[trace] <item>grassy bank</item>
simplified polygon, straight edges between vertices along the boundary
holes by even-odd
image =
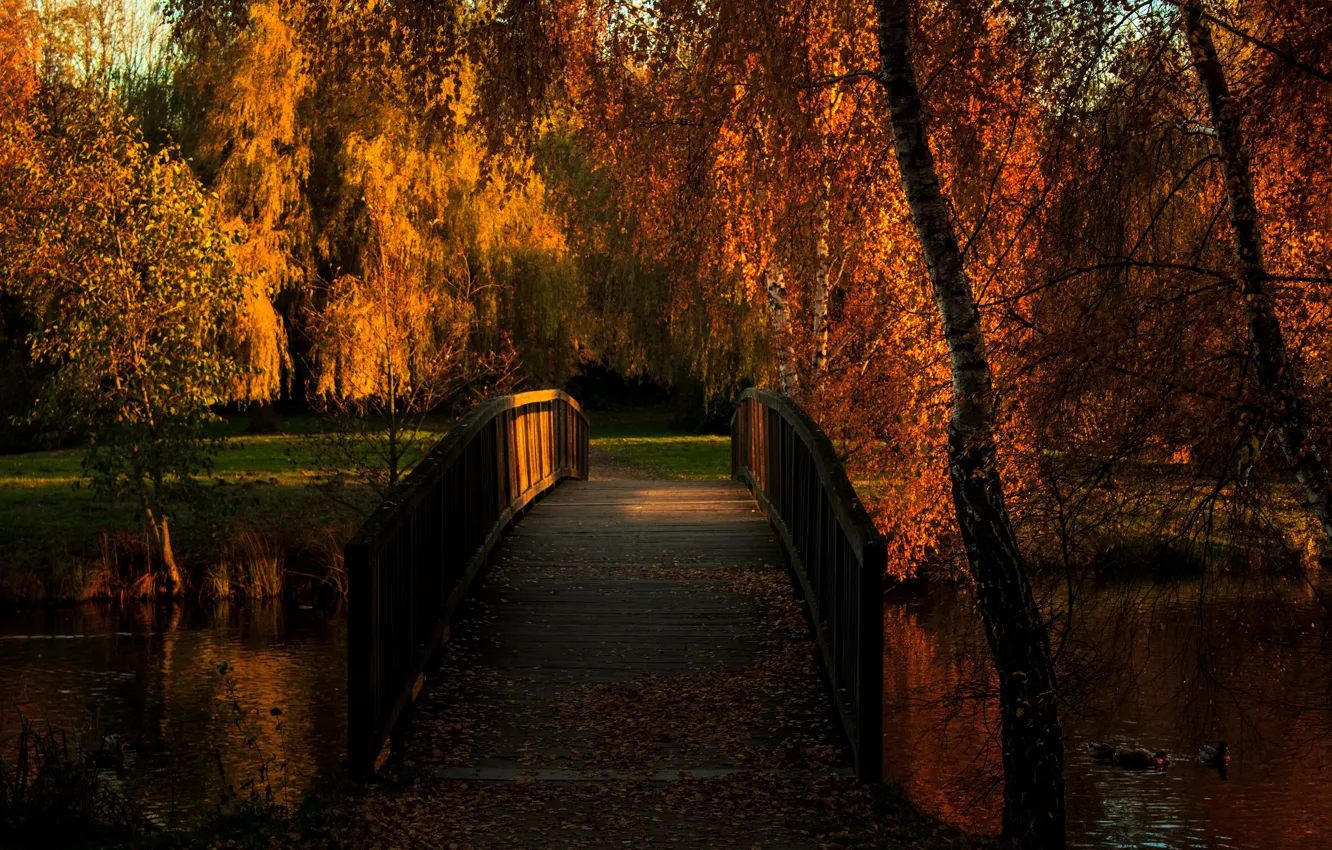
[[[179,505],[170,516],[175,552],[191,583],[188,593],[267,596],[292,588],[340,590],[341,547],[376,499],[370,487],[349,482],[338,488],[336,501],[314,486],[320,479],[307,437],[318,425],[312,417],[284,418],[276,434],[246,435],[247,417],[237,417],[220,422],[217,435],[226,439],[200,499]],[[129,503],[114,504],[95,498],[82,476],[82,452],[71,450],[0,456],[0,605],[136,596],[149,584],[147,551],[138,510]]]
[[[245,434],[248,417],[235,417],[218,424],[217,435],[226,439],[199,501],[180,505],[170,516],[174,548],[191,584],[186,592],[208,596],[271,596],[285,591],[342,593],[341,547],[376,501],[369,486],[348,483],[338,488],[335,500],[315,486],[322,479],[306,437],[319,427],[314,417],[282,417],[277,434]],[[147,547],[136,506],[96,499],[82,476],[82,454],[78,449],[0,456],[0,606],[140,596],[151,587]],[[730,472],[729,437],[689,434],[672,429],[667,410],[592,414],[593,451],[650,476],[674,479],[727,478]],[[439,423],[431,435],[441,437],[447,425]]]

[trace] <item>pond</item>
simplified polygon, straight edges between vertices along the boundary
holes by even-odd
[[[1327,846],[1332,840],[1332,721],[1329,699],[1330,644],[1324,607],[1307,588],[1211,582],[1206,589],[1198,585],[1133,585],[1084,588],[1080,596],[1084,617],[1074,625],[1063,651],[1064,689],[1072,704],[1063,715],[1070,845],[1083,847],[1280,848]],[[885,774],[905,785],[918,804],[969,830],[998,831],[1000,798],[996,717],[983,668],[984,639],[972,601],[949,590],[922,595],[890,595],[885,618]],[[1165,772],[1136,773],[1093,762],[1085,748],[1088,741],[1167,750],[1173,762]],[[1199,746],[1225,740],[1232,755],[1225,777],[1198,762]]]
[[[270,601],[201,607],[86,605],[10,614],[0,619],[0,740],[17,730],[20,711],[32,721],[48,722],[87,748],[98,748],[102,736],[118,735],[128,743],[120,778],[106,774],[162,825],[188,823],[219,799],[224,781],[244,794],[249,781],[295,800],[318,778],[338,775],[345,746],[345,619],[340,612],[298,608]]]
[[[1297,586],[1157,586],[1146,584],[1083,589],[1080,610],[1086,613],[1069,633],[1062,660],[1071,707],[1064,717],[1071,843],[1075,846],[1296,848],[1332,838],[1332,778],[1327,687],[1332,661],[1322,604]],[[0,622],[0,739],[17,728],[18,710],[90,742],[114,733],[132,741],[119,782],[162,824],[186,824],[218,799],[224,780],[240,788],[267,764],[274,789],[295,799],[319,779],[340,775],[344,750],[346,625],[342,611],[299,608],[273,603],[195,607],[85,606],[8,614]],[[904,783],[918,804],[969,830],[998,829],[997,751],[984,671],[984,642],[969,597],[938,588],[926,595],[891,591],[885,611],[885,759],[887,776]],[[1091,762],[1084,745],[1093,740],[1168,750],[1175,761],[1165,773],[1132,773]],[[1234,755],[1225,779],[1196,761],[1198,745],[1225,739]]]

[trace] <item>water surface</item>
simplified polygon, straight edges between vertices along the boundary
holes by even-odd
[[[1332,847],[1332,715],[1329,711],[1330,656],[1323,605],[1299,586],[1247,586],[1215,583],[1207,587],[1132,585],[1082,590],[1081,617],[1064,647],[1065,690],[1073,703],[1063,716],[1070,843],[1082,847],[1261,848]],[[885,773],[905,784],[919,804],[966,828],[990,833],[999,830],[999,755],[995,713],[984,670],[984,641],[971,600],[945,590],[923,596],[901,595],[885,610]],[[1135,773],[1091,762],[1086,750],[1088,740],[1167,750],[1175,761],[1165,773]],[[1196,761],[1199,745],[1226,739],[1233,756],[1225,778]]]
[[[292,607],[271,601],[203,607],[89,605],[9,614],[0,620],[0,740],[17,729],[20,711],[31,720],[51,723],[85,748],[97,748],[102,736],[119,735],[130,743],[120,777],[106,774],[162,824],[185,824],[217,802],[226,784],[247,795],[250,784],[295,799],[320,777],[337,776],[345,747],[345,620],[340,613]]]
[[[1071,844],[1084,847],[1289,848],[1332,846],[1332,714],[1327,709],[1332,657],[1322,605],[1298,586],[1155,586],[1147,584],[1084,589],[1079,617],[1063,648],[1064,687],[1073,704],[1064,717]],[[345,619],[342,612],[297,608],[273,602],[208,607],[91,605],[11,614],[0,619],[0,740],[16,729],[19,709],[90,744],[111,733],[136,741],[116,782],[163,824],[184,825],[216,803],[226,782],[241,792],[267,768],[270,785],[293,801],[318,780],[340,776],[345,749]],[[885,763],[887,776],[903,782],[921,805],[966,828],[986,832],[998,830],[998,760],[982,633],[968,596],[938,589],[928,595],[892,594],[885,610]],[[1176,761],[1166,773],[1135,774],[1090,762],[1084,746],[1090,740],[1168,750]],[[1196,762],[1197,746],[1225,738],[1234,753],[1226,778]]]

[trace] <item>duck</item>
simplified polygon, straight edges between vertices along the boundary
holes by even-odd
[[[1198,756],[1199,762],[1205,766],[1222,768],[1231,759],[1224,739],[1215,746],[1205,745],[1200,748]]]
[[[1136,749],[1132,750],[1116,750],[1112,762],[1117,766],[1124,769],[1141,771],[1146,770],[1164,770],[1170,763],[1167,753],[1163,751],[1151,752],[1145,749]]]
[[[1113,744],[1094,742],[1087,742],[1087,749],[1090,756],[1094,761],[1108,763],[1113,762],[1116,752],[1116,748]]]

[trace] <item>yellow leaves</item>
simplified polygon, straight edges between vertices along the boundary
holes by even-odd
[[[287,337],[280,317],[274,308],[267,291],[252,278],[246,290],[232,333],[238,357],[248,368],[238,376],[231,394],[232,399],[257,402],[275,398],[280,389],[282,379],[290,364],[287,345]]]
[[[21,116],[37,86],[36,72],[39,56],[36,13],[25,0],[0,0],[0,78],[5,81],[0,87],[0,126]]]

